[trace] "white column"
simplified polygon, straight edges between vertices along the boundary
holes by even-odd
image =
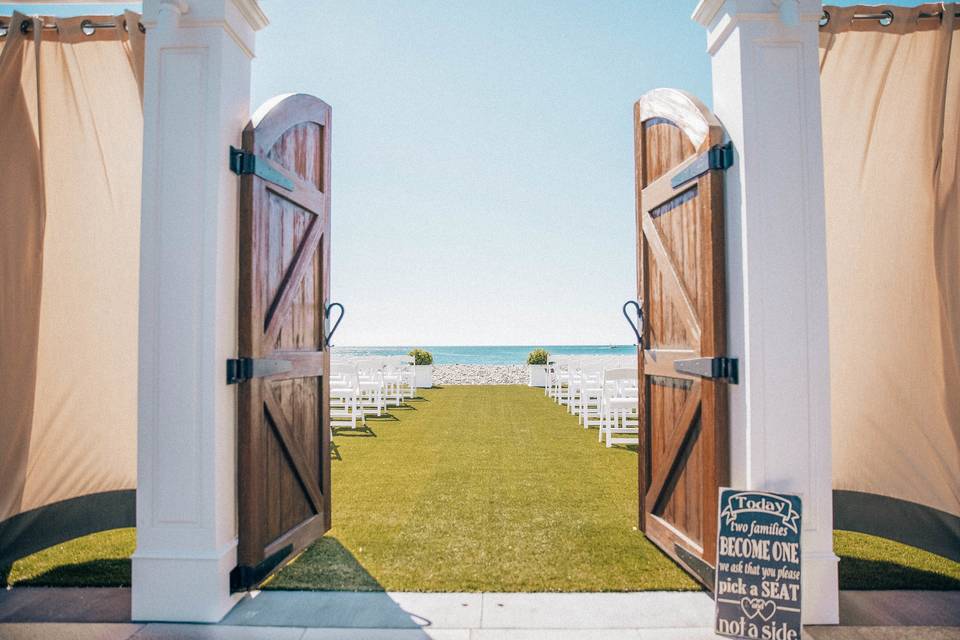
[[[240,144],[240,134],[249,117],[250,71],[255,32],[267,23],[255,0],[144,0],[143,22],[147,29],[145,72],[140,296],[137,548],[133,556],[132,619],[210,622],[220,620],[236,601],[229,592],[229,573],[236,563],[236,389],[225,384],[225,359],[235,356],[237,336],[237,177],[228,170],[228,146]]]
[[[731,482],[734,487],[796,493],[803,498],[803,608],[805,624],[838,623],[837,559],[832,546],[831,431],[830,416],[826,257],[818,44],[819,0],[701,0],[692,17],[708,30],[708,50],[712,58],[714,110],[725,126],[737,153],[726,180],[729,335],[730,354],[741,358],[740,384],[730,387],[731,425]]]

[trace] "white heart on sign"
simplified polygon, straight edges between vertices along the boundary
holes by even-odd
[[[769,621],[775,613],[777,608],[776,603],[771,600],[767,600],[755,597],[753,598],[743,597],[740,602],[742,611],[747,615],[748,619],[752,619],[759,615],[765,621]]]

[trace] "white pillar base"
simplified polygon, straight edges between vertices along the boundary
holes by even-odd
[[[229,573],[236,565],[236,539],[228,547],[218,554],[202,557],[184,554],[164,556],[138,552],[134,554],[132,581],[136,586],[132,594],[131,620],[136,621],[198,622],[216,623],[220,621],[242,597],[242,593],[230,594]]]
[[[839,624],[839,594],[837,586],[839,558],[832,552],[802,551],[802,604],[802,624]]]

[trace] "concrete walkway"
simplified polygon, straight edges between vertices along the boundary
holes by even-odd
[[[451,593],[256,592],[243,599],[219,625],[129,623],[129,589],[68,589],[16,588],[0,592],[0,640],[67,639],[143,640],[166,639],[201,640],[369,640],[536,640],[545,639],[610,640],[629,637],[634,640],[696,640],[716,637],[712,632],[713,601],[707,593],[644,592],[640,593],[505,594]],[[841,623],[852,626],[806,628],[805,637],[814,640],[850,640],[910,638],[921,640],[960,640],[960,592],[842,592],[841,597]]]

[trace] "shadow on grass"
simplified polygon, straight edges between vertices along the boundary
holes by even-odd
[[[335,537],[325,536],[315,542],[302,554],[287,565],[271,580],[264,584],[262,588],[268,590],[356,591],[367,592],[381,592],[386,590],[359,562],[351,552]]]
[[[59,565],[29,578],[20,579],[16,583],[16,587],[31,586],[58,587],[87,587],[93,585],[100,587],[129,587],[131,583],[131,559],[120,559],[114,558]],[[3,582],[5,586],[8,576],[4,575]]]
[[[391,406],[391,411],[397,411],[395,410],[406,411],[417,411],[416,407],[411,405],[407,402],[403,402],[405,403],[397,406]]]
[[[333,427],[333,437],[343,437],[352,438],[356,437],[363,438],[376,438],[377,436],[376,432],[368,425],[356,428],[348,427]]]
[[[960,580],[950,576],[886,561],[858,558],[841,555],[839,567],[839,587],[844,590],[960,590]]]
[[[384,413],[379,416],[373,415],[365,417],[367,422],[396,422],[400,419],[390,413]]]

